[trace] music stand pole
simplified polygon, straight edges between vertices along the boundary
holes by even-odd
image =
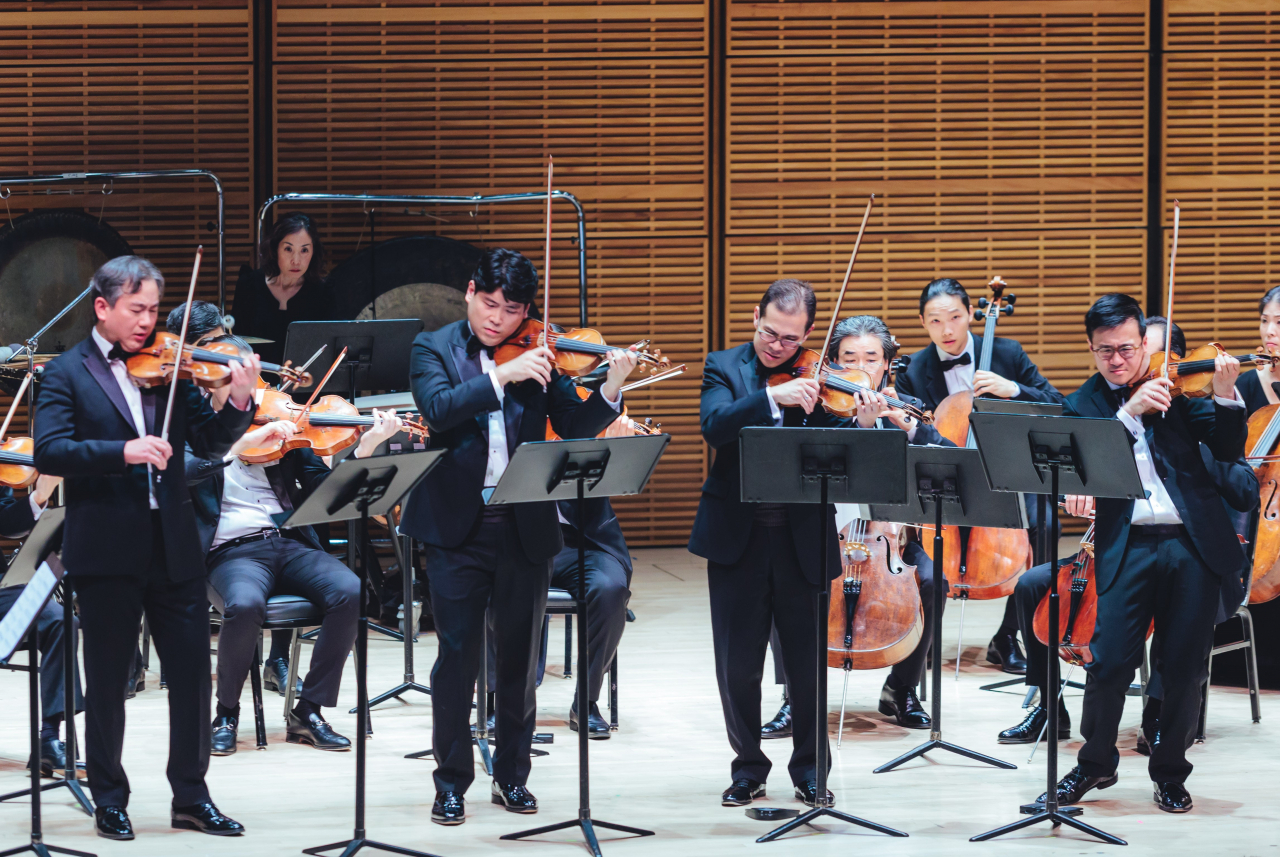
[[[393,698],[398,698],[410,691],[416,691],[431,696],[431,688],[416,682],[414,663],[413,645],[417,630],[412,613],[412,592],[414,571],[412,561],[413,539],[406,535],[396,536],[397,527],[392,530],[392,538],[402,538],[401,556],[403,619],[401,627],[404,649],[404,670],[402,683],[370,700],[370,708]]]

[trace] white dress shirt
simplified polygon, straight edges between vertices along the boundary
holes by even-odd
[[[215,547],[227,541],[278,527],[271,515],[284,511],[268,479],[265,467],[260,464],[246,464],[236,457],[225,469],[219,521],[211,546]]]
[[[1135,439],[1133,450],[1135,460],[1143,486],[1147,493],[1146,499],[1135,499],[1130,525],[1146,525],[1179,524],[1183,522],[1169,494],[1156,470],[1142,420],[1131,415],[1121,407],[1116,415]],[[1230,408],[1245,408],[1243,400],[1237,389],[1232,400],[1215,396],[1214,402]],[[1106,381],[1112,390],[1118,390],[1119,386]]]
[[[977,366],[977,356],[975,352],[973,335],[969,332],[965,349],[961,354],[953,355],[947,354],[941,347],[935,346],[940,361],[955,359],[960,357],[965,353],[969,353],[971,362],[969,364],[956,366],[943,373],[949,395],[962,391],[974,389],[974,379]]]
[[[120,388],[133,419],[134,427],[140,437],[145,437],[148,433],[142,409],[141,391],[133,382],[129,375],[124,361],[118,358],[112,359],[108,357],[113,345],[98,332],[95,327],[92,331],[91,336],[107,362]],[[152,478],[152,466],[147,464],[148,479],[149,503],[151,509],[158,509]]]

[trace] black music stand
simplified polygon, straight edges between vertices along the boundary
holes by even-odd
[[[584,531],[583,499],[638,494],[644,489],[670,439],[670,435],[660,435],[526,443],[520,445],[486,503],[490,505],[554,501],[576,498],[578,531]],[[589,661],[588,609],[585,586],[585,539],[579,539],[576,611],[579,623],[577,688],[579,719],[579,809],[577,818],[499,837],[503,840],[516,840],[578,826],[594,857],[603,855],[594,828],[599,827],[643,837],[654,835],[653,831],[592,819],[590,806],[588,713],[590,708],[588,679]],[[487,693],[487,686],[479,688],[478,693]]]
[[[828,752],[827,695],[827,648],[830,593],[827,542],[832,541],[830,503],[902,502],[906,497],[904,474],[907,460],[907,435],[902,430],[748,427],[740,432],[741,501],[817,505],[822,509],[823,583],[815,596],[816,654],[816,791],[814,808],[790,820],[755,841],[770,842],[821,817],[830,817],[893,836],[906,837],[907,833],[836,810],[827,801]]]
[[[931,729],[930,739],[912,750],[875,769],[873,773],[884,773],[935,749],[941,749],[1003,769],[1016,769],[1015,765],[942,740],[941,650],[942,642],[943,585],[945,563],[942,530],[944,525],[1014,528],[1024,527],[1025,513],[1018,496],[990,492],[978,450],[964,448],[915,446],[909,449],[907,472],[911,487],[906,504],[898,506],[872,505],[872,519],[904,523],[927,524],[934,526],[934,574],[933,609]]]
[[[1059,518],[1058,493],[1133,499],[1145,496],[1125,426],[1115,419],[975,413],[970,420],[992,491],[1035,493],[1049,497],[1052,519],[1050,533],[1057,532]],[[1047,786],[1044,805],[1033,803],[1020,807],[1028,817],[973,837],[969,841],[984,841],[1046,821],[1056,827],[1063,823],[1111,844],[1126,845],[1125,841],[1072,817],[1082,813],[1080,806],[1059,807],[1057,796],[1058,707],[1056,699],[1042,700],[1048,711]],[[1050,556],[1049,633],[1046,687],[1053,693],[1060,693],[1058,575],[1061,569],[1054,550]]]
[[[377,319],[345,321],[297,321],[290,324],[286,333],[284,356],[295,365],[303,365],[320,346],[328,346],[325,353],[331,362],[345,347],[348,352],[343,365],[329,380],[320,394],[336,394],[353,397],[361,390],[399,391],[408,389],[409,363],[413,340],[425,327],[420,319]],[[323,371],[312,373],[317,382],[323,377]],[[309,391],[311,387],[295,388],[295,392]]]
[[[27,844],[0,852],[0,857],[29,852],[44,857],[55,853],[83,857],[95,857],[88,853],[50,845],[43,841],[40,772],[40,700],[38,635],[33,626],[41,610],[66,572],[53,552],[61,538],[65,508],[47,509],[14,559],[5,578],[6,586],[26,585],[25,589],[0,623],[0,663],[7,662],[25,635],[27,644],[28,660],[29,721],[31,754],[31,787],[25,793],[31,795],[31,823],[30,840]],[[65,703],[74,711],[74,697]]]
[[[358,519],[361,540],[367,540],[369,516],[384,515],[420,481],[443,454],[443,450],[425,450],[390,456],[378,456],[362,459],[351,456],[340,462],[331,473],[280,527],[284,529]],[[368,621],[367,606],[372,558],[367,550],[362,553],[362,569],[351,568],[361,576],[361,605],[356,644],[358,710],[356,748],[355,820],[353,837],[349,840],[306,849],[302,853],[314,855],[341,848],[342,857],[349,857],[365,847],[413,857],[435,857],[428,853],[367,839],[365,825],[365,790],[366,742],[369,719],[367,676]]]

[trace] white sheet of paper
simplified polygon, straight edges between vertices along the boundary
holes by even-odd
[[[47,562],[43,562],[16,601],[0,623],[0,661],[6,661],[11,657],[27,630],[51,595],[58,582],[58,576]]]

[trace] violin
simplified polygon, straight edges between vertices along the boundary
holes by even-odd
[[[1210,342],[1193,350],[1181,359],[1174,353],[1170,359],[1165,351],[1151,354],[1148,372],[1127,387],[1129,395],[1144,383],[1158,377],[1168,377],[1173,384],[1169,393],[1175,397],[1181,395],[1190,398],[1205,398],[1213,395],[1213,380],[1216,368],[1216,357],[1229,354],[1220,343]],[[1271,353],[1259,346],[1256,353],[1237,357],[1242,368],[1254,368],[1263,365],[1275,366],[1280,363],[1280,353]]]
[[[628,417],[625,405],[624,405],[620,416],[625,420],[625,426],[633,436],[649,436],[661,434],[661,424],[653,422],[652,418],[646,418],[640,423]],[[562,439],[553,429],[550,419],[548,417],[545,437],[546,441],[558,441]],[[585,401],[592,393],[591,389],[578,385],[575,389],[580,399]],[[601,438],[608,436],[612,424],[596,436]]]
[[[816,377],[821,386],[819,398],[825,410],[835,415],[847,418],[855,416],[858,408],[857,395],[878,392],[871,384],[871,378],[865,371],[855,368],[846,368],[826,362]],[[801,349],[789,369],[769,374],[766,383],[771,387],[802,377],[815,377],[814,367],[823,362],[819,353],[809,349]],[[894,397],[885,395],[886,401],[892,407],[901,409],[919,422],[930,425],[934,419],[934,415]]]
[[[901,551],[905,544],[906,528],[901,524],[854,519],[839,534],[843,574],[831,582],[828,628],[828,666],[853,670],[877,669],[898,663],[914,651],[922,637],[924,621],[915,567],[902,561]]]
[[[1252,581],[1249,593],[1249,604],[1258,604],[1270,601],[1280,595],[1280,458],[1277,454],[1277,447],[1280,440],[1280,405],[1267,405],[1258,409],[1248,419],[1248,434],[1246,444],[1246,460],[1253,467],[1260,486],[1260,500],[1252,569]]]
[[[952,598],[984,600],[1006,597],[1014,591],[1018,577],[1030,566],[1032,553],[1029,536],[1024,529],[966,528],[943,526],[945,565],[943,572],[949,582]],[[973,410],[974,395],[970,389],[947,396],[934,411],[935,425],[940,434],[961,447],[976,448],[976,441],[969,430],[969,417]],[[1012,315],[1016,295],[1003,293],[1008,284],[998,275],[988,283],[992,293],[992,300],[982,299],[975,317],[985,322],[977,370],[990,371],[997,321],[1001,315]],[[932,538],[922,539],[924,549],[932,557]]]
[[[494,360],[498,365],[519,357],[529,350],[545,345],[555,353],[555,366],[563,374],[571,376],[586,376],[597,368],[610,352],[627,350],[607,345],[599,332],[591,328],[559,329],[548,330],[544,322],[527,317],[513,335],[495,349]],[[662,355],[660,349],[648,349],[649,340],[642,340],[637,346],[640,362],[647,365],[651,372],[664,371],[670,367],[670,360]]]
[[[240,453],[239,457],[245,464],[260,464],[278,460],[292,449],[309,448],[319,456],[332,455],[357,443],[361,430],[374,424],[373,416],[362,416],[353,404],[337,395],[326,395],[304,405],[296,404],[288,394],[268,388],[263,390],[254,419],[255,424],[262,425],[281,420],[293,421],[297,426],[299,431],[288,439],[275,440],[264,446],[249,448]],[[429,430],[421,422],[402,418],[405,431],[426,438]]]
[[[230,383],[230,366],[233,361],[241,361],[243,357],[235,345],[223,341],[200,346],[187,345],[182,350],[182,363],[178,378],[190,380],[204,388],[218,388]],[[136,384],[145,388],[169,383],[176,359],[178,336],[165,332],[156,332],[151,342],[126,360],[129,374]],[[308,386],[312,380],[310,373],[292,368],[287,362],[283,365],[262,362],[261,369],[279,376],[300,386]]]
[[[26,488],[33,484],[39,475],[34,466],[33,451],[33,439],[28,437],[12,437],[0,444],[0,483],[12,489]],[[3,439],[16,411],[17,406],[32,379],[32,373],[28,371],[25,375],[0,426],[0,439]]]

